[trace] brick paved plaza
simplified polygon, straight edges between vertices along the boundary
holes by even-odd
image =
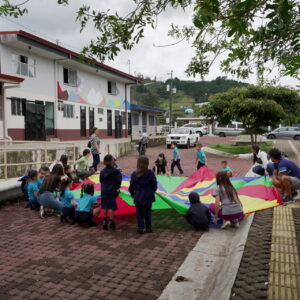
[[[37,213],[23,208],[23,202],[0,209],[0,299],[6,300],[29,299],[122,299],[157,299],[188,254],[193,248],[203,233],[192,230],[186,223],[184,219],[173,210],[153,211],[153,223],[154,233],[141,235],[136,233],[135,215],[117,216],[117,230],[113,232],[104,232],[100,226],[89,228],[84,228],[60,223],[58,217],[53,217],[42,220],[38,217]],[[259,217],[254,220],[254,226],[249,235],[249,248],[246,253],[240,274],[234,287],[234,299],[256,299],[250,296],[259,295],[258,299],[267,299],[267,288],[260,292],[247,288],[253,280],[253,276],[246,277],[247,263],[255,262],[258,253],[253,245],[260,245],[256,234],[264,234],[259,222],[263,223],[264,217]],[[181,149],[182,161],[185,177],[195,172],[195,148]],[[252,161],[227,159],[234,172],[234,176],[243,176],[249,169]],[[119,163],[124,173],[128,175],[134,170],[138,155],[135,153],[127,157],[120,158]],[[172,152],[163,146],[148,149],[147,155],[153,163],[158,153],[164,152],[170,161]],[[222,158],[208,154],[208,166],[214,171],[218,171]],[[201,140],[204,145],[229,142],[228,138],[224,139],[205,137]],[[269,265],[270,260],[269,245],[262,249],[261,257],[263,266]],[[257,286],[261,286],[268,280],[269,266],[261,271],[258,267],[256,272],[264,272],[263,282],[256,282]],[[269,227],[265,241],[271,241],[271,232]],[[279,146],[284,148],[289,144],[280,142]],[[271,222],[272,214],[269,210],[266,214],[271,216],[269,221]],[[299,237],[299,228],[296,233]]]

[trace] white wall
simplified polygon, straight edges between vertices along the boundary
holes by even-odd
[[[90,106],[95,108],[95,126],[101,129],[107,129],[107,109],[112,110],[112,125],[114,130],[114,124],[115,110],[125,111],[125,107],[123,102],[125,99],[125,83],[117,82],[118,95],[114,95],[108,94],[107,85],[107,79],[97,73],[93,69],[91,72],[79,67],[74,68],[74,63],[65,61],[58,62],[54,63],[54,60],[36,55],[0,44],[1,73],[26,78],[19,88],[7,90],[6,97],[18,97],[33,101],[37,100],[54,102],[55,124],[55,129],[80,129],[80,106],[86,106],[86,118],[87,122],[86,127],[88,130],[89,126],[88,110]],[[12,54],[24,55],[35,59],[36,63],[36,77],[32,78],[23,76],[13,73]],[[69,99],[63,103],[74,104],[75,114],[75,118],[63,118],[63,111],[58,111],[57,94],[57,80],[62,90],[68,92]],[[10,100],[6,99],[6,112],[7,128],[24,128],[24,116],[11,116],[11,104]],[[76,70],[78,78],[78,86],[76,87],[64,84],[63,75],[63,68],[65,67]],[[98,114],[98,107],[104,108],[104,115]],[[127,100],[130,101],[130,91],[128,86],[127,96]],[[102,117],[102,122],[98,120]]]
[[[5,45],[1,45],[0,51],[1,61],[1,73],[3,73],[14,76],[22,77],[26,78],[22,84],[21,89],[22,93],[26,94],[34,95],[34,100],[44,100],[37,97],[49,97],[54,100],[56,92],[54,81],[54,65],[53,60],[48,59],[37,55],[33,55],[27,51],[22,51],[8,47]],[[13,73],[12,54],[23,55],[35,59],[36,63],[36,77],[32,78],[31,77],[27,77]]]

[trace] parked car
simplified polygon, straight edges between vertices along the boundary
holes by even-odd
[[[223,126],[218,123],[217,123],[215,127],[214,134],[219,136],[222,137],[230,136],[234,136],[238,135],[244,131],[245,129],[242,123],[240,122],[232,122],[231,124],[224,126]]]
[[[198,132],[197,134],[194,128],[178,127],[180,128],[177,128],[173,129],[172,133],[167,136],[166,142],[168,149],[171,147],[171,143],[176,141],[178,145],[182,145],[187,147],[188,148],[192,145],[196,146],[196,145],[200,138]]]
[[[200,124],[194,123],[189,123],[184,125],[181,127],[195,128],[196,132],[201,136],[208,134],[208,127],[206,126],[200,126]]]
[[[295,140],[300,140],[300,127],[281,127],[267,133],[266,135],[268,139],[272,139],[283,138],[283,139],[287,138],[291,138]]]

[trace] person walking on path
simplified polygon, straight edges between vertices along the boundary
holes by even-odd
[[[149,161],[148,157],[144,156],[140,156],[137,161],[137,169],[132,173],[131,178],[129,189],[130,194],[134,199],[134,203],[136,207],[137,223],[138,227],[137,232],[143,235],[146,226],[146,232],[151,234],[152,230],[152,215],[151,217],[152,203],[156,200],[154,195],[157,188],[157,181],[155,175],[152,170],[148,169],[149,165]]]
[[[202,144],[198,143],[196,147],[197,153],[196,151],[196,156],[197,170],[204,166],[206,162],[206,155],[203,149],[202,148]]]
[[[283,194],[284,202],[289,202],[293,201],[293,193],[300,189],[300,169],[296,163],[283,157],[281,153],[278,149],[274,148],[268,152],[271,159],[274,164],[275,169],[272,177],[272,181],[275,186],[280,188]]]
[[[100,148],[100,138],[98,137],[99,131],[97,127],[93,128],[92,133],[90,137],[90,141],[89,142],[91,150],[93,157],[93,164],[92,166],[96,173],[98,170],[98,165],[100,162],[100,153],[101,155]]]
[[[209,208],[215,216],[214,221],[215,225],[220,217],[223,221],[221,228],[224,229],[230,224],[234,227],[239,227],[239,219],[244,216],[242,205],[238,196],[237,192],[233,186],[226,172],[217,172],[216,179],[217,186],[212,194],[215,199],[215,203],[210,204]]]
[[[255,145],[253,146],[252,147],[252,153],[246,154],[242,154],[234,155],[232,156],[236,158],[249,159],[253,158],[253,164],[258,164],[252,168],[252,172],[258,175],[263,176],[269,175],[270,177],[273,175],[274,169],[274,165],[273,163],[268,161],[268,157],[266,152],[261,150],[259,146]]]
[[[181,158],[180,153],[176,142],[173,142],[171,146],[171,147],[173,150],[173,157],[171,167],[171,174],[172,176],[174,172],[174,168],[176,165],[179,171],[181,176],[183,173],[183,169],[182,171],[181,164],[180,165]]]

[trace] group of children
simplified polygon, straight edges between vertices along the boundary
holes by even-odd
[[[153,171],[157,174],[169,175],[173,175],[174,173],[174,168],[177,167],[181,175],[183,174],[183,170],[181,166],[181,155],[176,142],[171,143],[172,152],[171,173],[169,171],[166,158],[164,154],[160,153],[157,158],[153,167]],[[206,155],[203,149],[202,148],[202,144],[198,143],[196,146],[196,159],[195,163],[197,164],[197,170],[206,165]],[[223,171],[227,173],[228,177],[232,177],[233,173],[232,169],[228,166],[228,162],[224,159],[221,163],[221,166],[220,171]]]
[[[90,149],[85,149],[80,159],[76,161],[74,170],[67,164],[67,160],[64,156],[49,167],[43,167],[38,171],[30,170],[26,179],[21,183],[27,205],[32,209],[39,210],[40,216],[43,218],[51,214],[59,214],[61,222],[95,225],[95,220],[103,210],[103,229],[116,229],[114,213],[118,208],[117,199],[122,180],[120,169],[114,157],[106,154],[103,161],[105,166],[100,172],[101,196],[95,196],[94,184],[90,183],[82,184],[81,197],[77,203],[71,189],[73,182],[71,173],[75,171],[83,179],[93,174],[88,169],[88,160],[90,156]],[[187,215],[187,221],[197,229],[207,229],[211,219],[211,213],[215,215],[214,223],[220,217],[226,220],[231,220],[232,225],[237,226],[239,219],[242,215],[242,208],[236,192],[228,179],[233,173],[226,161],[222,161],[222,167],[216,178],[218,186],[213,195],[216,199],[216,203],[208,208],[201,203],[198,194],[192,192],[189,196],[191,206]],[[142,233],[152,233],[151,216],[152,204],[155,200],[155,193],[157,189],[157,182],[155,174],[169,174],[166,156],[161,152],[155,162],[153,169],[149,169],[149,159],[145,156],[140,156],[137,161],[136,169],[131,175],[129,191],[134,200],[137,218],[137,232]],[[180,163],[181,158],[177,143],[172,143],[173,157],[171,168],[172,175],[176,165],[182,175],[183,172]],[[206,164],[206,156],[201,144],[198,144],[196,154],[197,170]],[[228,225],[224,220],[223,228]]]

